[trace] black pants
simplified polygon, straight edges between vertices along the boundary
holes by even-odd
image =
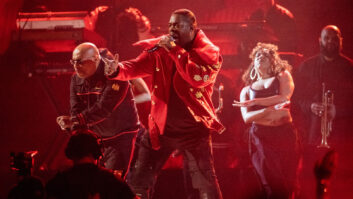
[[[160,137],[161,148],[158,150],[152,150],[150,142],[149,134],[146,130],[142,135],[138,136],[135,146],[133,157],[131,161],[131,165],[126,178],[127,182],[135,193],[142,199],[146,199],[151,198],[152,189],[155,183],[156,176],[163,166],[172,152],[176,149],[180,150],[184,156],[184,160],[188,166],[188,171],[191,177],[193,189],[194,188],[199,190],[201,199],[222,199],[222,196],[215,173],[213,160],[213,156],[211,148],[211,140],[209,132],[196,132],[181,135],[175,134],[171,136],[167,133]]]
[[[250,141],[250,154],[252,163],[263,187],[264,193],[264,198],[279,199],[285,199],[290,198],[290,196],[293,192],[297,182],[296,174],[298,165],[297,137],[294,129],[291,124],[287,124],[275,127],[264,126],[253,124],[250,129],[249,135]]]
[[[103,151],[104,155],[102,160],[105,168],[114,170],[118,172],[121,172],[121,175],[124,175],[127,170],[129,162],[131,156],[131,152],[133,140],[136,135],[136,133],[126,133],[128,134],[123,134],[112,139],[104,140],[103,141],[103,147],[104,145]]]

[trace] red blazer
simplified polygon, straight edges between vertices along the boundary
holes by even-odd
[[[185,104],[192,115],[197,122],[201,122],[209,129],[221,133],[226,129],[219,121],[215,113],[211,98],[214,84],[222,63],[222,59],[219,48],[212,43],[205,35],[202,30],[198,30],[190,52],[177,45],[168,52],[164,48],[160,48],[153,52],[145,51],[135,59],[121,62],[119,72],[114,79],[123,80],[127,80],[152,75],[152,87],[151,112],[149,116],[149,127],[152,146],[155,150],[159,148],[158,136],[164,132],[167,114],[167,105],[169,100],[171,81],[172,81],[177,94]],[[159,38],[146,41],[143,45],[151,47],[157,43]],[[177,72],[173,75],[173,68],[175,65]]]

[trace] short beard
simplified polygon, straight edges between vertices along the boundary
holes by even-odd
[[[320,43],[320,53],[325,56],[329,58],[334,58],[338,56],[340,52],[340,49],[338,45],[336,48],[335,48],[331,50],[329,50],[326,48]]]

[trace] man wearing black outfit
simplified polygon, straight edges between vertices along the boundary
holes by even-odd
[[[73,161],[74,166],[66,171],[60,172],[52,179],[47,182],[46,186],[47,198],[58,199],[77,199],[81,198],[84,199],[91,198],[112,199],[118,198],[121,199],[132,199],[136,197],[125,182],[108,170],[97,166],[97,162],[102,154],[101,144],[99,138],[90,131],[88,130],[81,130],[72,135],[65,150],[66,156]]]
[[[79,129],[86,128],[90,129],[102,137],[104,145],[104,155],[103,159],[106,168],[115,170],[126,171],[129,162],[132,145],[132,141],[136,133],[140,128],[139,122],[135,105],[130,87],[128,81],[108,80],[104,74],[104,63],[96,46],[91,43],[82,43],[75,48],[71,62],[75,68],[76,74],[72,76],[70,92],[71,116],[61,116],[56,119],[62,129]]]
[[[332,183],[332,198],[352,198],[345,195],[339,195],[348,193],[348,186],[353,186],[352,184],[344,182],[345,177],[352,176],[353,158],[350,154],[353,154],[353,137],[351,127],[353,120],[352,114],[353,112],[353,105],[352,101],[353,93],[353,61],[341,53],[342,47],[342,38],[340,30],[335,25],[329,25],[324,27],[319,38],[320,50],[319,54],[304,61],[294,76],[296,86],[293,101],[294,109],[300,115],[295,120],[303,138],[304,150],[303,156],[304,156],[303,174],[306,182],[314,179],[312,171],[314,165],[314,161],[324,154],[325,149],[316,147],[321,144],[321,121],[324,109],[323,104],[323,83],[325,86],[325,91],[330,90],[333,94],[333,104],[328,106],[327,117],[327,122],[332,122],[332,130],[328,138],[328,145],[337,151],[339,158],[337,173],[337,177]],[[304,184],[303,189],[312,188],[312,190],[308,190],[306,194],[314,193],[314,182],[308,184]],[[352,179],[346,180],[348,182],[352,182]]]

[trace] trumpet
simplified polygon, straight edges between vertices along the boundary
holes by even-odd
[[[328,109],[333,103],[333,99],[334,95],[333,94],[330,90],[326,90],[325,85],[325,83],[322,83],[322,104],[324,108],[324,109],[321,116],[321,136],[322,134],[321,140],[321,144],[317,147],[320,148],[330,148],[327,141],[331,131],[332,131],[332,120],[328,120]]]

